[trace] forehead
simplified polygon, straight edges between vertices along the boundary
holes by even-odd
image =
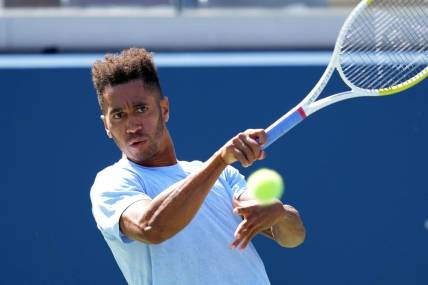
[[[146,103],[155,102],[156,97],[155,95],[155,91],[150,88],[147,88],[142,80],[134,80],[129,82],[112,86],[107,86],[103,93],[103,97],[104,103],[106,108],[119,107],[123,107],[128,104],[139,103],[143,102]]]

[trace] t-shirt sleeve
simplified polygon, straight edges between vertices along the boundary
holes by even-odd
[[[230,187],[232,191],[233,197],[237,199],[242,193],[246,191],[247,187],[246,181],[244,176],[235,168],[231,166],[228,166],[225,170],[224,172],[225,178]]]
[[[102,171],[98,174],[92,187],[90,195],[92,206],[92,211],[98,227],[106,239],[115,240],[119,240],[123,242],[130,242],[131,240],[121,233],[119,226],[119,221],[122,213],[132,204],[138,201],[151,198],[145,193],[145,191],[138,178],[134,173],[124,170],[117,172],[110,171],[107,169]]]

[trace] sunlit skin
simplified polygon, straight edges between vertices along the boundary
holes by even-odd
[[[126,155],[129,160],[144,166],[164,166],[176,164],[176,159],[174,147],[168,130],[165,125],[169,117],[169,105],[167,97],[160,99],[158,91],[145,87],[143,80],[134,80],[123,84],[108,87],[104,90],[103,97],[103,120],[107,135],[115,141],[121,151]]]

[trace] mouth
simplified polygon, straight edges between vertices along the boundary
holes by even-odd
[[[140,139],[134,139],[129,142],[129,146],[132,147],[138,147],[143,144],[147,142],[147,140],[142,138],[138,138]]]

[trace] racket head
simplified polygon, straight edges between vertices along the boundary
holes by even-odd
[[[344,81],[354,92],[366,96],[375,95],[391,95],[405,90],[417,84],[428,77],[428,0],[364,0],[353,10],[343,25],[336,44],[334,54],[336,68]]]

